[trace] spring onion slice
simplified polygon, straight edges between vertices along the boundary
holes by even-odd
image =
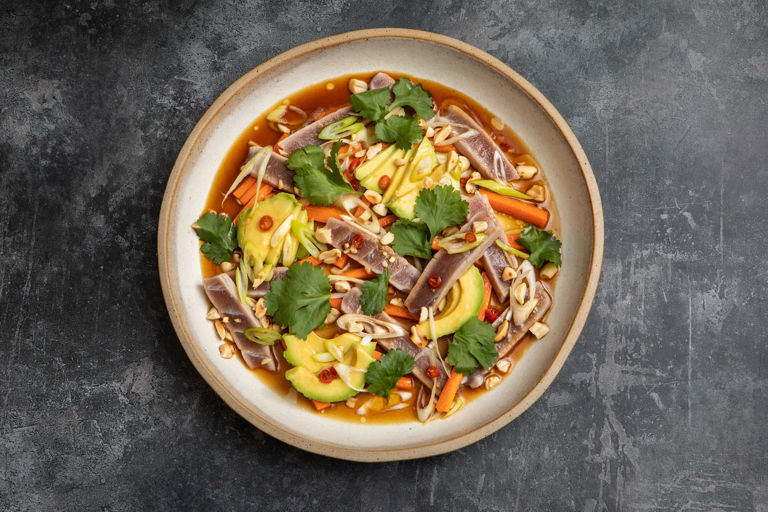
[[[349,116],[334,123],[332,123],[323,128],[317,137],[322,140],[335,140],[347,137],[361,130],[365,125],[361,122],[357,122],[357,116]]]
[[[274,345],[275,342],[283,336],[279,333],[269,328],[257,327],[252,327],[243,331],[243,333],[248,340],[261,345]]]
[[[272,152],[272,146],[266,146],[260,150],[250,159],[246,163],[222,199],[222,205],[227,198],[240,184],[246,177],[252,174],[257,164],[261,163],[258,173],[259,177],[258,178],[257,187],[260,187],[262,178]]]
[[[493,180],[485,179],[480,179],[476,180],[470,180],[470,183],[492,191],[501,195],[527,200],[532,200],[532,198],[526,194],[521,192],[510,186],[503,185]]]
[[[298,220],[293,219],[290,224],[291,230],[293,234],[304,248],[311,256],[316,257],[322,252],[327,251],[327,246],[316,239],[314,235],[314,231],[307,225]]]
[[[469,233],[460,232],[441,239],[437,244],[440,248],[445,250],[449,254],[454,254],[466,252],[483,243],[488,236],[484,233],[478,233],[474,234],[475,238],[474,242],[468,242],[466,238]]]
[[[505,243],[500,240],[496,240],[496,244],[504,251],[526,260],[531,256],[526,253],[516,249]]]

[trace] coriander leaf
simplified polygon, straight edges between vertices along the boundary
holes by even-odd
[[[380,88],[356,94],[350,96],[350,102],[355,111],[359,112],[362,116],[374,121],[378,121],[384,117],[388,111],[387,106],[391,96],[389,88]]]
[[[497,361],[498,357],[494,343],[495,331],[492,326],[480,320],[476,317],[472,317],[456,332],[448,349],[448,362],[453,365],[456,372],[469,376],[480,366],[487,370]]]
[[[409,373],[413,370],[414,364],[414,358],[402,349],[394,349],[389,351],[381,357],[380,361],[374,361],[368,367],[366,374],[366,381],[368,385],[368,392],[389,398],[389,391],[394,387],[400,377]]]
[[[551,232],[541,230],[529,224],[527,224],[522,231],[517,241],[531,253],[528,261],[534,266],[538,268],[542,266],[546,261],[550,261],[557,266],[561,265],[560,249],[561,245],[561,241],[557,240]]]
[[[384,142],[394,142],[397,148],[406,150],[411,148],[414,143],[418,143],[423,138],[423,131],[420,127],[417,119],[394,115],[377,123],[375,129],[375,134],[378,140]]]
[[[434,189],[424,188],[420,191],[415,203],[415,214],[429,227],[430,233],[433,237],[447,227],[460,224],[465,220],[468,212],[468,203],[462,199],[459,192],[449,185],[438,185]]]
[[[306,198],[314,205],[328,205],[337,199],[342,194],[354,192],[352,187],[340,171],[337,158],[340,143],[336,143],[328,159],[328,164],[331,170],[326,170],[323,150],[318,146],[311,145],[295,150],[286,161],[286,166],[290,169],[295,171],[294,182],[299,191],[300,195]]]
[[[209,212],[199,218],[194,228],[198,236],[204,243],[201,248],[201,252],[209,259],[218,264],[231,259],[232,253],[237,246],[236,230],[230,218],[224,213],[217,215],[213,212]]]
[[[433,101],[430,93],[424,90],[420,84],[412,84],[409,79],[400,78],[398,82],[393,86],[392,90],[395,96],[395,100],[389,106],[390,111],[398,107],[405,106],[413,108],[417,116],[423,119],[429,119],[434,116],[433,105]]]
[[[285,163],[288,168],[295,171],[306,168],[323,168],[325,157],[322,148],[314,145],[310,145],[296,150],[291,153]]]
[[[392,226],[390,230],[395,237],[391,245],[394,250],[402,256],[409,255],[427,259],[432,258],[431,243],[431,239],[428,227],[424,224],[401,219],[396,221]]]
[[[378,275],[374,278],[364,283],[361,288],[362,292],[360,299],[361,306],[364,313],[372,316],[382,312],[387,304],[387,289],[390,276],[389,268],[384,273]]]
[[[272,280],[270,284],[270,290],[265,296],[265,302],[267,313],[273,316],[275,322],[281,325],[289,327],[292,333],[304,340],[313,329],[323,324],[325,319],[330,312],[330,296],[331,286],[328,278],[320,267],[316,267],[308,262],[303,263],[295,263],[288,269],[285,278]]]

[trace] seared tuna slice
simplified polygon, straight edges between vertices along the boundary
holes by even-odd
[[[384,88],[390,88],[395,84],[395,80],[389,75],[383,72],[379,72],[371,78],[369,85],[369,90]]]
[[[250,287],[247,293],[250,298],[260,298],[266,295],[270,289],[271,280],[280,279],[284,278],[287,272],[288,268],[286,267],[274,267],[270,280],[262,283],[255,289],[251,288]]]
[[[321,140],[317,137],[323,128],[344,118],[354,114],[352,107],[348,106],[339,109],[301,128],[278,143],[279,147],[284,151],[289,154],[300,148],[311,145],[318,145],[326,141]]]
[[[431,388],[433,384],[433,379],[427,376],[426,371],[431,362],[427,351],[433,350],[429,348],[420,348],[413,343],[409,336],[404,335],[392,338],[384,338],[375,340],[379,346],[383,347],[387,351],[395,349],[403,350],[413,357],[415,361],[413,373],[425,386]],[[344,314],[358,314],[362,313],[360,303],[361,289],[357,287],[348,291],[342,301],[341,309]],[[438,395],[448,377],[444,370],[440,368],[440,374],[437,378],[437,391]],[[387,314],[383,312],[373,316],[378,320],[401,325],[399,322]]]
[[[234,281],[227,274],[223,273],[203,281],[205,291],[212,304],[219,312],[223,318],[229,318],[224,324],[230,332],[246,363],[251,369],[262,368],[273,372],[278,370],[278,360],[272,347],[255,343],[249,340],[243,332],[247,329],[261,326],[250,308],[239,300]]]
[[[401,291],[410,291],[419,277],[419,271],[390,247],[381,243],[379,239],[340,220],[331,217],[325,227],[330,230],[330,243],[336,248],[347,254],[350,258],[364,266],[370,268],[373,273],[382,274],[388,267],[390,271],[390,284]]]
[[[458,140],[453,143],[459,153],[468,158],[473,168],[477,170],[485,177],[504,183],[520,178],[516,169],[495,142],[484,130],[479,124],[460,108],[451,104],[440,117],[440,120],[450,122],[455,132],[461,134],[471,129],[477,131],[476,135]],[[469,127],[464,129],[461,125]]]
[[[491,244],[495,244],[495,240],[503,235],[503,230],[497,225],[491,207],[484,195],[476,194],[468,199],[469,211],[467,218],[460,231],[465,232],[471,231],[473,221],[484,221],[488,223],[488,227],[484,233],[488,236],[481,244],[466,252],[453,254],[449,254],[443,249],[439,250],[426,267],[405,301],[405,305],[413,315],[418,316],[422,307],[433,308],[443,299],[454,284],[474,262],[478,260]],[[433,289],[427,282],[434,275],[439,277],[439,286]]]
[[[294,185],[293,180],[294,172],[285,166],[286,158],[279,154],[273,151],[270,156],[262,181],[276,188],[293,193],[294,191]],[[247,161],[255,155],[263,147],[256,145],[250,147]],[[255,177],[255,172],[259,169],[253,171]]]
[[[483,256],[483,263],[486,274],[494,290],[499,301],[504,303],[509,299],[510,285],[510,281],[504,281],[502,277],[504,268],[510,265],[504,252],[495,242],[490,245]]]

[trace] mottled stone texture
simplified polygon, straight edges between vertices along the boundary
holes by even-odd
[[[422,3],[338,0],[323,6],[313,2],[46,2],[2,2],[0,9],[0,406],[0,510],[584,510],[768,510],[768,274],[766,264],[768,229],[768,7],[764,1],[553,2],[540,0],[509,4],[496,1]],[[552,386],[528,412],[498,433],[458,452],[424,460],[372,465],[341,462],[302,452],[266,436],[229,410],[196,373],[178,343],[164,307],[156,269],[156,224],[164,187],[175,157],[195,122],[228,84],[267,58],[317,37],[373,26],[404,26],[448,34],[489,51],[525,76],[549,98],[569,122],[589,155],[602,193],[606,224],[605,263],[595,305],[579,343]]]

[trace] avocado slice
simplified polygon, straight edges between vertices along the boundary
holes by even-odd
[[[480,271],[473,265],[466,271],[452,287],[446,299],[446,304],[435,318],[435,330],[438,338],[456,331],[471,318],[478,315],[482,306],[484,295],[484,284]],[[418,330],[425,338],[432,339],[432,334],[428,320],[418,324]]]
[[[312,355],[326,354],[332,345],[343,355],[341,363],[353,368],[349,381],[355,388],[362,389],[365,385],[365,372],[373,359],[371,355],[376,347],[375,342],[360,346],[360,337],[350,333],[346,333],[331,339],[325,339],[312,332],[308,336],[306,341],[292,335],[285,335],[283,338],[286,344],[285,359],[295,366],[284,374],[295,389],[308,398],[325,402],[343,401],[355,395],[358,391],[349,386],[340,377],[334,377],[330,383],[322,383],[317,376],[323,370],[339,363],[335,358],[328,362],[317,361]]]
[[[258,203],[243,212],[238,220],[237,238],[247,264],[257,273],[265,267],[270,270],[276,265],[282,256],[285,237],[275,246],[270,243],[275,232],[290,215],[298,215],[301,211],[301,205],[292,194],[284,193],[279,193]],[[272,218],[272,225],[266,230],[262,230],[259,224],[264,215]],[[294,258],[299,245],[294,243],[296,250],[291,251]]]
[[[380,178],[386,174],[391,180],[397,169],[395,162],[397,159],[409,160],[413,152],[412,150],[403,150],[398,148],[393,144],[359,167],[355,172],[355,177],[359,180],[361,185],[367,189],[373,190],[380,194],[385,192],[378,185]]]

